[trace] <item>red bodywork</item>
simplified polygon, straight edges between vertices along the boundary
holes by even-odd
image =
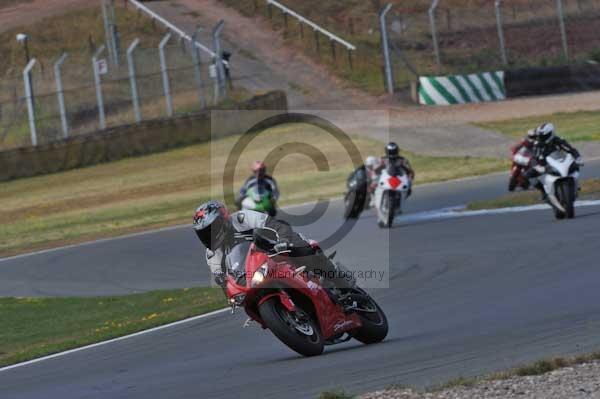
[[[511,182],[513,182],[515,188],[520,187],[525,190],[529,188],[530,183],[524,173],[527,170],[531,167],[531,163],[533,158],[529,144],[525,142],[522,142],[512,148],[512,163],[510,177]]]
[[[233,276],[227,275],[226,295],[230,301],[243,294],[245,298],[241,304],[250,318],[261,324],[262,328],[267,328],[264,323],[258,311],[259,305],[271,297],[277,297],[288,310],[293,312],[296,306],[300,306],[304,311],[312,315],[314,320],[319,326],[325,340],[357,328],[363,324],[355,313],[346,314],[340,306],[332,301],[329,296],[316,277],[310,278],[306,272],[296,273],[287,256],[281,255],[271,258],[267,254],[256,249],[255,245],[251,244],[246,260],[246,286],[238,284]],[[252,276],[266,262],[268,266],[267,277],[257,286],[251,287]],[[313,246],[318,245],[313,242]]]

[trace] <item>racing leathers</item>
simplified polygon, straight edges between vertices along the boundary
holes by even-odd
[[[273,177],[269,175],[265,175],[261,177],[258,177],[253,175],[248,178],[243,185],[240,190],[239,195],[236,201],[236,205],[241,209],[241,203],[246,197],[249,190],[256,187],[259,189],[263,189],[271,193],[271,197],[272,201],[276,202],[279,198],[279,192],[277,183]]]
[[[324,254],[322,250],[313,248],[308,241],[299,234],[293,231],[292,227],[285,221],[272,218],[266,214],[250,210],[242,210],[231,214],[231,221],[234,232],[233,242],[227,243],[213,251],[207,249],[206,253],[207,263],[218,284],[223,285],[223,273],[225,269],[225,258],[236,245],[246,240],[244,236],[251,236],[255,228],[270,228],[277,231],[281,243],[286,243],[289,250],[290,261],[297,267],[304,266],[316,275],[338,288],[350,288],[354,286],[354,279],[340,264],[336,265]]]
[[[561,150],[570,154],[579,161],[581,161],[579,151],[572,146],[565,140],[557,136],[555,136],[546,142],[536,142],[534,146],[534,156],[538,164],[545,165],[547,156],[556,151]]]
[[[408,159],[400,156],[393,158],[382,157],[378,159],[379,162],[373,167],[367,167],[368,185],[368,192],[370,199],[369,207],[374,207],[374,193],[377,186],[380,174],[383,169],[388,168],[390,164],[395,168],[402,170],[409,176],[411,184],[414,179],[415,173]],[[410,187],[408,193],[409,197],[413,191]]]
[[[536,142],[533,147],[534,160],[536,167],[537,165],[545,167],[547,163],[545,158],[556,151],[563,151],[572,155],[576,160],[577,165],[580,166],[583,164],[579,151],[572,146],[565,140],[557,136],[553,136],[551,139],[545,142]],[[527,173],[527,178],[534,178],[539,177],[541,174],[535,167],[531,167]],[[545,200],[547,196],[545,192],[542,184],[538,181],[535,186],[540,192],[542,196],[542,200]]]

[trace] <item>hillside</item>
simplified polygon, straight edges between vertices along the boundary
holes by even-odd
[[[405,88],[419,75],[442,73],[464,73],[505,68],[501,62],[493,0],[441,0],[436,13],[436,23],[442,62],[441,69],[436,66],[427,11],[432,2],[420,0],[392,0],[393,7],[388,17],[397,88]],[[288,17],[287,28],[281,12],[272,8],[272,26],[288,39],[290,44],[328,65],[334,73],[350,81],[354,85],[374,93],[383,92],[382,64],[378,12],[388,1],[378,0],[363,1],[355,0],[305,0],[301,1],[281,0],[282,3],[357,46],[351,70],[341,47],[337,52],[335,61],[326,38],[321,37],[319,54],[312,34],[302,34],[296,21]],[[503,4],[504,32],[510,68],[565,64],[555,2],[540,0],[505,0]],[[566,17],[566,27],[571,61],[584,62],[590,59],[600,59],[600,37],[595,33],[600,27],[600,0],[563,0]],[[270,14],[264,0],[219,0],[245,15],[269,19]]]

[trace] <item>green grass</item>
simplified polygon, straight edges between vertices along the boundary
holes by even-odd
[[[220,198],[222,194],[222,174],[227,156],[240,136],[233,137],[150,155],[137,157],[54,174],[0,183],[0,225],[0,256],[2,256],[182,223],[189,223],[194,208],[201,202],[211,197]],[[250,163],[256,159],[263,159],[273,148],[290,142],[317,143],[329,162],[329,172],[319,172],[313,163],[305,155],[290,155],[283,158],[274,171],[282,193],[281,206],[340,196],[345,190],[345,178],[354,169],[348,157],[335,140],[314,127],[302,125],[291,125],[269,130],[253,142],[244,153],[235,171],[235,189],[239,187],[247,176]],[[454,157],[432,157],[406,153],[417,172],[416,184],[446,180],[508,169],[507,160]],[[353,138],[363,158],[370,154],[380,154],[383,148],[380,142],[364,138]]]
[[[343,391],[325,391],[320,394],[318,398],[321,399],[351,399],[355,397],[356,396],[348,394]]]
[[[515,192],[492,200],[476,201],[468,204],[467,209],[472,210],[495,209],[512,207],[533,205],[541,203],[539,191],[535,190],[525,191]],[[581,182],[581,189],[579,199],[600,199],[600,179],[591,179]]]
[[[556,126],[557,132],[560,136],[570,141],[595,141],[600,140],[600,112],[596,111],[582,111],[573,113],[559,113],[548,115],[482,123],[478,124],[482,128],[493,130],[514,138],[523,138],[528,130],[534,128],[544,122],[551,122]]]
[[[187,289],[156,291],[124,296],[77,298],[0,298],[0,312],[2,316],[2,327],[0,331],[0,366],[12,364],[70,349],[114,338],[222,308],[226,305],[222,290],[214,288],[191,288]]]

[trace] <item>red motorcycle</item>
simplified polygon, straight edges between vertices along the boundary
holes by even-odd
[[[513,191],[518,187],[527,190],[530,188],[530,180],[525,176],[525,172],[530,168],[533,157],[531,150],[526,147],[516,146],[512,148],[512,163],[508,189],[511,193]]]
[[[277,338],[291,349],[304,356],[312,356],[322,354],[324,346],[345,342],[353,338],[365,344],[381,342],[387,336],[388,326],[385,314],[375,301],[363,290],[358,287],[342,294],[344,305],[322,286],[320,278],[307,271],[305,266],[296,268],[289,261],[289,250],[277,252],[276,248],[279,238],[273,229],[256,229],[252,236],[244,236],[245,241],[235,246],[226,258],[226,281],[225,292],[233,311],[238,307],[243,307],[249,317],[245,325],[252,321],[259,323],[263,329],[269,329]],[[311,245],[318,250],[318,244],[313,241]]]

